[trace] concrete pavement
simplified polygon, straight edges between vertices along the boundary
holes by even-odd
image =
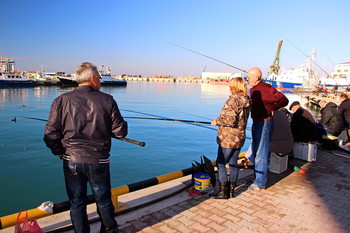
[[[326,232],[350,232],[350,154],[339,151],[328,151],[319,149],[317,160],[309,163],[305,161],[294,159],[289,159],[292,164],[300,166],[308,172],[302,175],[291,168],[281,174],[269,174],[268,189],[259,191],[250,191],[246,190],[253,178],[253,174],[239,180],[238,187],[235,198],[227,200],[217,200],[208,198],[208,195],[202,195],[187,199],[176,204],[145,215],[133,220],[122,223],[119,228],[121,232],[225,232]]]

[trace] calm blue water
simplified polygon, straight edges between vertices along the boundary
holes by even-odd
[[[22,209],[33,209],[45,201],[59,202],[67,200],[64,183],[61,161],[56,157],[52,155],[42,140],[45,122],[34,120],[17,118],[17,122],[10,121],[16,116],[21,116],[47,119],[50,107],[54,98],[70,89],[61,89],[57,87],[34,87],[36,88],[13,89],[0,89],[0,216],[15,213]],[[129,133],[128,138],[146,142],[146,147],[141,147],[117,140],[113,140],[111,155],[111,179],[113,187],[128,184],[178,170],[190,167],[192,160],[199,160],[200,155],[204,154],[212,160],[216,159],[216,128],[209,125],[199,124],[194,125],[178,122],[131,119],[126,119],[129,124]],[[128,82],[128,87],[102,87],[102,91],[111,94],[116,100],[123,116],[151,117],[152,116],[135,113],[133,111],[149,114],[159,117],[190,120],[209,121],[217,117],[224,102],[230,93],[227,85],[220,85],[188,83],[138,82]],[[249,146],[251,141],[247,140],[244,149]],[[247,136],[251,137],[250,131],[247,131]]]

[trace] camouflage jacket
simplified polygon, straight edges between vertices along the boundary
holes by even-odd
[[[235,94],[230,96],[226,102],[221,110],[220,115],[216,120],[217,124],[219,125],[217,139],[218,144],[225,148],[241,148],[244,143],[246,135],[245,131],[250,110],[251,110],[251,102],[249,98],[245,96],[239,94]]]

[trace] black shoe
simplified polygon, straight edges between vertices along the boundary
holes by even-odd
[[[213,198],[216,199],[229,199],[229,195],[228,182],[223,183],[219,182],[219,192],[213,195]]]
[[[236,182],[232,182],[234,183],[230,183],[230,185],[228,189],[229,196],[230,198],[234,198],[234,190],[236,186]]]

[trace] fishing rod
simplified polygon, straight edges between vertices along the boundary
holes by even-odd
[[[127,138],[116,138],[116,139],[126,142],[130,143],[143,147],[146,145],[145,142],[143,142]],[[42,121],[47,122],[47,120],[45,119],[30,117],[16,116],[18,117],[14,117],[11,121],[17,122],[17,118],[31,119],[34,120]]]
[[[162,119],[172,121],[172,119],[165,117],[157,115],[146,113],[130,110],[124,109],[119,109],[122,111],[130,112],[144,115],[151,116],[157,118],[161,118],[158,120]],[[214,128],[201,125],[194,124],[194,122],[190,121],[191,122],[187,122],[183,121],[183,123],[189,124],[195,126],[201,127],[213,130],[217,130],[215,129]],[[208,123],[204,123],[202,124],[206,124]]]
[[[159,118],[143,117],[124,117],[122,118],[136,119],[140,119],[153,120],[157,120],[172,121],[188,123],[192,123],[207,124],[211,125],[211,122],[196,121],[190,120],[175,119],[167,118]],[[223,125],[219,125],[219,126],[226,127],[233,127],[231,126]],[[251,130],[251,128],[249,127],[245,128],[248,130]]]
[[[173,121],[181,122],[192,123],[207,124],[211,124],[211,122],[196,121],[190,120],[173,119],[169,118],[159,118],[143,117],[122,117],[124,118],[135,119],[139,119],[156,120]]]
[[[170,44],[183,49],[191,52],[205,57],[213,60],[223,64],[231,67],[241,71],[245,73],[246,73],[248,72],[235,66],[231,65],[227,63],[211,57],[201,53],[195,51],[184,47],[176,44],[175,43],[167,42]]]

